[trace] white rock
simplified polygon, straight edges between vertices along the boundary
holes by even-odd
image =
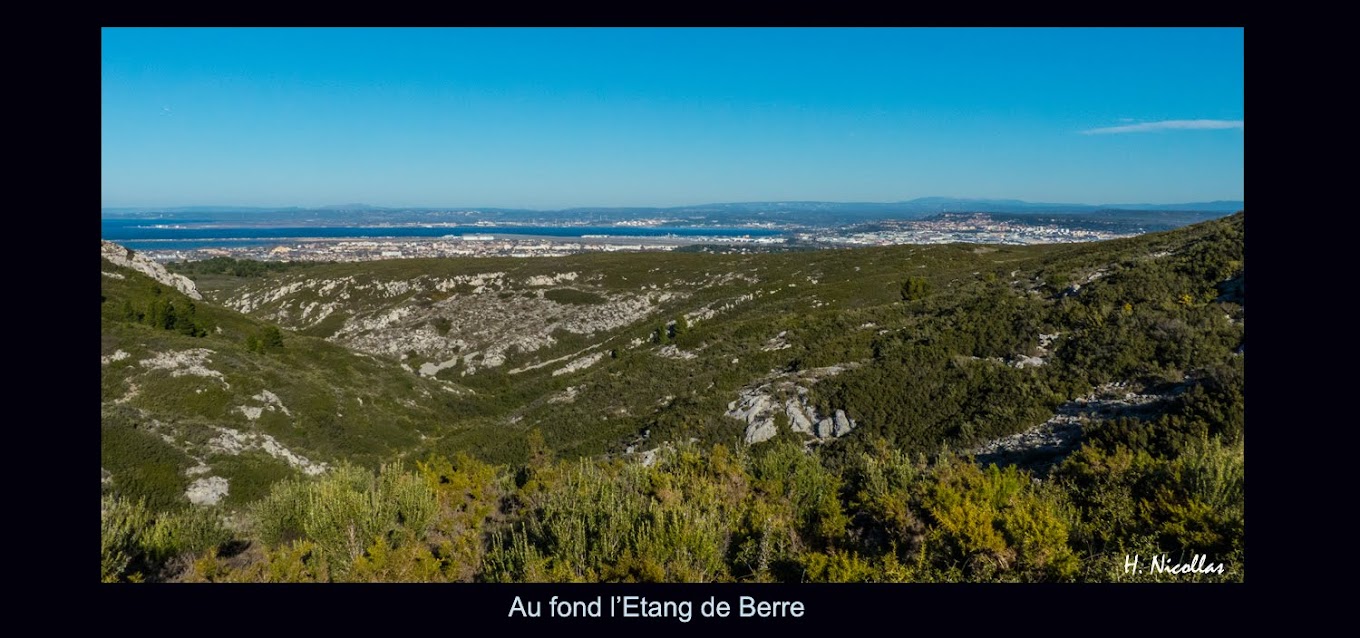
[[[187,488],[185,494],[189,501],[196,505],[216,505],[223,498],[229,494],[229,482],[226,478],[215,476],[210,476],[197,479]]]
[[[209,449],[222,453],[238,455],[244,451],[252,449],[260,449],[268,454],[285,462],[309,475],[318,475],[328,470],[328,464],[313,462],[301,455],[290,451],[270,435],[257,433],[245,433],[230,428],[216,427],[221,434],[208,442]]]
[[[785,402],[785,409],[789,422],[791,431],[809,434],[813,434],[813,423],[803,405],[799,400],[791,398]]]
[[[157,281],[173,288],[195,300],[202,300],[201,296],[192,280],[182,275],[170,273],[160,264],[144,256],[115,243],[101,240],[101,256],[113,264],[135,270],[148,276]]]
[[[460,358],[455,356],[448,360],[438,363],[427,362],[422,364],[418,372],[424,376],[432,377],[442,370],[455,366]]]
[[[855,424],[846,414],[843,410],[837,409],[834,414],[834,425],[832,431],[832,436],[837,437],[841,437],[848,433],[854,428]]]
[[[604,352],[599,352],[578,358],[565,366],[552,372],[552,376],[557,376],[574,372],[588,368],[606,357]]]
[[[666,358],[687,360],[696,358],[699,356],[692,352],[681,350],[674,345],[667,345],[658,350],[657,355]]]
[[[225,387],[230,388],[222,373],[206,367],[210,357],[215,351],[203,348],[196,348],[183,351],[169,351],[154,354],[151,358],[141,360],[139,364],[144,368],[169,370],[172,376],[176,377],[188,375],[215,378]]]
[[[746,429],[745,436],[746,443],[751,444],[762,442],[774,437],[777,433],[777,429],[772,419],[768,419],[752,425]]]

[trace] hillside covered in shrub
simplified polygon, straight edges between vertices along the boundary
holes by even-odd
[[[196,301],[126,268],[104,262],[102,330],[103,579],[198,581],[772,581],[791,582],[1244,580],[1244,214],[1171,231],[1091,244],[1028,246],[905,246],[765,254],[602,254],[549,259],[400,260],[370,263],[253,267],[224,262],[176,270],[212,283]],[[1224,573],[1127,573],[1125,556],[1181,564],[1201,555]]]

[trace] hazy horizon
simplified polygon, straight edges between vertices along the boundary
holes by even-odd
[[[1039,202],[1000,197],[994,198],[954,197],[948,196],[924,196],[891,201],[850,201],[783,199],[740,201],[706,201],[659,205],[636,204],[615,206],[517,207],[492,204],[480,205],[458,204],[420,204],[405,206],[396,206],[372,202],[356,202],[309,205],[246,205],[207,203],[197,203],[156,206],[101,206],[101,210],[132,210],[139,209],[158,210],[231,208],[236,209],[283,210],[289,209],[320,210],[331,208],[347,208],[456,210],[496,209],[547,212],[581,209],[649,209],[692,208],[720,205],[744,205],[810,203],[842,205],[885,205],[910,203],[927,200],[994,202],[1022,202],[1027,205],[1097,206],[1129,206],[1138,205],[1161,206],[1184,204],[1201,204],[1245,201],[1239,198],[1231,199],[1226,198],[1191,201],[1176,201],[1158,202],[1148,201],[1126,202],[1061,202],[1051,201]]]

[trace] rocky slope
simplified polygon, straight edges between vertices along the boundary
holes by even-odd
[[[841,409],[837,409],[830,415],[821,415],[809,399],[810,387],[821,379],[858,367],[857,362],[796,372],[772,371],[770,375],[742,389],[737,399],[729,403],[726,416],[745,422],[744,439],[749,445],[771,439],[779,433],[778,417],[782,416],[790,432],[813,436],[820,440],[828,440],[846,435],[858,424]]]
[[[259,496],[271,480],[294,474],[318,474],[337,461],[374,462],[417,450],[425,440],[456,428],[449,417],[454,408],[448,382],[424,379],[393,364],[358,354],[316,338],[285,334],[282,346],[256,351],[247,342],[269,325],[203,300],[194,302],[195,318],[206,334],[197,336],[137,319],[156,302],[188,309],[193,283],[106,244],[101,253],[115,255],[102,261],[101,397],[104,446],[101,479],[107,489],[126,490],[164,506],[176,503],[210,505],[225,502],[239,503]]]
[[[185,276],[168,272],[162,265],[116,243],[101,240],[101,257],[113,265],[133,270],[164,284],[195,300],[203,299],[193,281]],[[105,276],[117,278],[122,276],[115,272],[105,271]]]
[[[636,453],[679,441],[757,445],[786,436],[851,456],[880,438],[914,453],[991,440],[972,452],[985,461],[1033,465],[1066,453],[1077,441],[1082,423],[1159,401],[1105,396],[1102,385],[1147,376],[1176,379],[1213,353],[1242,352],[1241,217],[1172,232],[1087,246],[901,246],[764,255],[606,254],[560,258],[407,260],[315,265],[203,283],[206,337],[192,338],[118,321],[117,303],[147,277],[105,260],[104,404],[135,421],[174,423],[184,471],[212,455],[231,466],[220,427],[243,433],[238,457],[299,473],[351,458],[372,462],[397,456],[467,452],[497,462],[522,462],[537,431],[554,454],[571,457]],[[285,349],[270,353],[250,352],[245,342],[269,324],[284,327]],[[203,481],[193,492],[198,500],[221,498],[222,483]],[[246,481],[216,471],[186,478],[227,477],[230,501]],[[903,285],[911,278],[923,278],[930,293],[913,299]],[[270,437],[292,455],[272,452]]]

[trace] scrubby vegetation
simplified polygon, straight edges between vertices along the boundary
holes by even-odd
[[[230,541],[230,534],[220,523],[215,512],[205,509],[186,510],[178,513],[154,513],[145,503],[106,495],[101,502],[101,581],[116,582],[122,580],[139,581],[158,576],[168,568],[173,570],[172,561],[184,560],[203,552],[213,552]]]
[[[158,283],[150,282],[135,293],[124,297],[118,305],[116,316],[123,321],[141,324],[164,330],[172,330],[188,336],[199,337],[206,336],[209,328],[197,315],[197,305],[188,298],[173,299],[165,287]]]
[[[842,582],[1006,581],[1031,582],[1173,578],[1166,574],[1123,574],[1124,554],[1185,556],[1204,552],[1229,566],[1223,575],[1198,575],[1202,579],[1242,580],[1242,447],[1215,440],[1200,442],[1173,462],[1121,450],[1110,455],[1090,447],[1064,464],[1056,481],[1042,482],[1015,468],[982,467],[960,458],[913,459],[881,442],[838,473],[794,443],[763,449],[683,446],[665,452],[653,466],[615,461],[539,461],[516,467],[492,466],[466,456],[421,462],[415,470],[341,468],[319,478],[283,481],[252,508],[253,526],[235,542],[237,555],[221,553],[229,538],[198,531],[165,545],[182,556],[160,578],[219,581],[349,581],[716,582],[739,581]],[[130,555],[149,562],[168,551],[143,539],[166,533],[136,531],[185,524],[178,518],[150,521],[142,508],[135,518],[116,509],[105,513],[105,578]]]
[[[544,260],[417,260],[316,266],[304,276],[345,277],[359,268],[376,282],[492,269],[525,278],[579,270],[572,286],[542,292],[557,304],[601,306],[619,292],[665,290],[681,293],[630,325],[589,336],[559,331],[541,352],[509,353],[505,365],[425,379],[381,357],[355,354],[320,338],[342,322],[296,332],[201,301],[193,312],[212,331],[201,337],[132,319],[121,306],[152,295],[135,273],[104,281],[104,356],[128,352],[104,365],[103,463],[116,516],[105,521],[105,579],[233,581],[1005,581],[1242,580],[1244,576],[1244,230],[1240,214],[1182,229],[1096,244],[1052,246],[908,246],[777,254],[607,254]],[[826,441],[792,431],[781,413],[776,438],[751,446],[740,443],[746,423],[724,415],[739,390],[764,377],[841,366],[842,371],[811,386],[809,398],[823,415],[842,409],[859,424],[850,434]],[[967,450],[1041,424],[1074,400],[1118,387],[1162,397],[1148,407],[1084,421],[1076,446],[1041,468],[977,463]],[[147,530],[213,509],[190,509],[182,494],[199,456],[232,482],[226,501],[235,531],[167,545]],[[226,458],[208,443],[221,426],[270,435],[332,468],[310,478],[257,450]],[[348,299],[342,313],[380,312],[477,293],[416,288],[390,295]],[[1127,553],[1188,563],[1196,553],[1225,566],[1224,574],[1125,573]],[[183,376],[137,363],[154,353],[211,349],[210,376]],[[304,273],[279,271],[257,276],[252,292],[281,289]],[[421,325],[428,333],[452,337],[455,322],[438,316]],[[554,372],[589,351],[606,355],[580,371]],[[509,304],[534,290],[489,290]],[[419,354],[408,350],[400,363],[419,368]],[[267,389],[290,413],[260,398]],[[651,466],[629,452],[655,452]]]
[[[555,302],[564,304],[587,305],[597,305],[605,302],[604,298],[594,293],[568,288],[558,288],[545,291],[544,297]]]
[[[240,260],[221,256],[203,260],[174,262],[166,264],[167,270],[192,277],[200,275],[227,275],[235,277],[259,277],[270,274],[308,266],[316,262],[304,262]]]

